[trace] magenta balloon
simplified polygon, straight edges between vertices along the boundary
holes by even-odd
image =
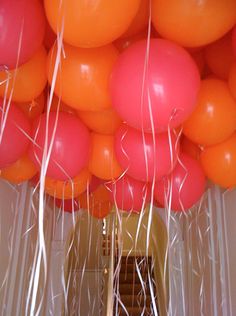
[[[179,145],[176,137],[172,131],[169,136],[167,132],[154,135],[154,140],[152,134],[148,133],[143,133],[133,128],[123,124],[117,131],[115,135],[115,151],[116,157],[119,163],[127,172],[127,174],[136,179],[142,181],[153,181],[155,175],[155,180],[159,179],[165,175],[169,174],[173,169],[176,163],[179,150]]]
[[[81,170],[88,165],[89,154],[90,150],[90,135],[88,130],[78,118],[66,112],[59,112],[58,119],[57,121],[57,112],[51,112],[49,116],[48,127],[48,143],[47,147],[48,149],[53,139],[52,149],[47,171],[47,176],[60,180],[67,180],[68,178],[72,178],[78,175]],[[45,147],[46,133],[46,126],[47,122],[46,113],[44,113],[34,122],[33,129],[33,134],[36,144],[31,143],[30,156],[36,165],[40,170],[43,154],[43,148]],[[54,139],[53,138],[54,128],[55,132]]]
[[[0,66],[6,65],[9,68],[14,68],[28,61],[36,52],[42,44],[44,37],[46,21],[42,5],[38,0],[1,0],[0,3]]]
[[[186,211],[198,202],[202,196],[205,190],[206,184],[206,179],[203,171],[199,162],[196,160],[185,154],[181,154],[179,161],[176,166],[172,174],[164,178],[160,181],[156,183],[155,193],[155,197],[161,205],[168,205],[170,197],[171,199],[171,209],[175,211]]]
[[[30,123],[28,119],[23,112],[12,103],[10,106],[9,110],[6,114],[5,108],[3,111],[3,106],[2,101],[0,101],[0,169],[4,168],[18,160],[26,151],[29,145],[29,138],[27,138],[31,136],[31,128]],[[2,140],[1,138],[2,134]]]
[[[200,85],[200,76],[196,64],[190,55],[186,50],[174,43],[163,39],[151,39],[149,49],[147,52],[147,41],[142,41],[136,42],[123,52],[118,59],[113,69],[110,85],[112,104],[120,116],[128,125],[148,132],[152,131],[152,120],[153,122],[155,131],[163,131],[180,125],[192,112],[196,104],[197,95]]]
[[[146,205],[150,200],[150,189],[148,184],[134,179],[126,175],[123,176],[123,177],[117,180],[110,186],[111,190],[110,194],[114,201],[116,206],[121,210],[132,212],[140,212]]]

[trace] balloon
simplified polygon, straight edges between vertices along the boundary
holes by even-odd
[[[165,175],[169,174],[173,169],[176,163],[178,154],[178,142],[173,132],[172,131],[168,137],[168,133],[164,133],[153,135],[149,133],[143,133],[126,125],[122,125],[115,134],[115,154],[118,161],[122,168],[127,171],[127,174],[135,179],[142,181],[151,181],[159,179]]]
[[[16,103],[16,106],[21,109],[30,120],[33,120],[39,116],[43,112],[45,104],[45,96],[44,91],[40,96],[33,100],[28,102],[22,103]]]
[[[69,179],[65,181],[56,180],[48,177],[45,178],[45,189],[46,193],[53,197],[55,197],[61,199],[72,199],[79,196],[82,193],[86,190],[89,184],[91,177],[90,173],[87,169],[83,169],[77,176],[72,179]]]
[[[110,195],[114,200],[115,205],[121,210],[131,212],[135,212],[139,213],[143,209],[144,209],[146,205],[150,200],[150,190],[149,186],[145,183],[138,181],[126,175],[124,175],[113,183],[111,186],[111,191]]]
[[[224,37],[209,45],[205,48],[205,59],[208,66],[212,72],[214,74],[220,78],[223,79],[227,80],[228,78],[230,68],[233,62],[235,57],[234,56],[231,40],[232,36],[231,32],[227,34]]]
[[[235,25],[232,31],[232,47],[235,59],[236,57],[236,25]]]
[[[133,36],[129,37],[123,37],[119,38],[115,41],[113,43],[118,50],[119,52],[123,52],[125,50],[134,43],[140,40],[143,40],[148,38],[148,30],[145,30]]]
[[[106,180],[110,180],[118,177],[122,174],[122,170],[115,156],[114,149],[114,137],[110,135],[104,135],[100,134],[92,133],[92,147],[90,159],[89,164],[89,169],[92,174],[101,179]]]
[[[29,143],[29,136],[31,136],[31,127],[29,121],[22,111],[16,107],[12,102],[10,105],[8,113],[6,108],[0,99],[0,168],[2,169],[15,162],[25,153],[28,147]]]
[[[121,124],[121,120],[120,118],[114,110],[113,108],[111,108],[101,111],[91,112],[93,111],[79,111],[78,114],[79,117],[86,126],[91,130],[97,133],[106,134],[114,134],[114,133]]]
[[[58,208],[64,211],[65,212],[71,213],[77,211],[79,211],[80,207],[79,206],[79,202],[75,199],[55,199],[54,202],[57,208]]]
[[[119,115],[128,125],[148,132],[152,132],[152,122],[156,132],[179,126],[192,112],[194,108],[200,83],[200,78],[198,69],[194,61],[186,50],[169,41],[161,39],[151,39],[148,54],[148,64],[145,69],[145,61],[147,50],[147,41],[136,42],[123,52],[118,59],[113,69],[110,85],[112,104]]]
[[[111,211],[112,209],[112,204],[109,192],[105,186],[101,184],[90,196],[89,201],[88,210],[91,215],[96,218],[101,219],[105,218]]]
[[[39,185],[39,180],[40,176],[38,172],[34,177],[30,179],[29,184],[34,188]]]
[[[90,1],[84,0],[77,1],[71,0],[44,0],[45,9],[48,20],[55,33],[62,28],[62,22],[63,24],[63,37],[65,42],[73,46],[89,48],[92,47],[99,47],[110,43],[124,33],[128,28],[138,11],[140,3],[140,0],[121,0],[117,1],[97,0]]]
[[[129,26],[129,27],[126,31],[121,37],[124,38],[130,37],[135,35],[139,33],[145,29],[146,28],[147,28],[149,20],[150,2],[149,0],[141,0],[138,11],[132,22]]]
[[[34,177],[37,173],[38,172],[35,166],[31,160],[29,159],[28,154],[24,154],[21,158],[11,165],[1,170],[0,171],[0,177],[14,184],[18,184],[29,180]]]
[[[49,50],[50,50],[53,45],[57,39],[57,36],[52,29],[47,20],[46,26],[46,30],[44,38],[44,42],[43,42],[46,49]]]
[[[156,183],[155,191],[154,195],[158,202],[162,205],[167,207],[171,202],[171,210],[176,211],[186,211],[199,201],[203,194],[205,190],[206,185],[206,181],[204,173],[199,162],[187,155],[182,153],[179,158],[179,160],[172,174],[167,177],[165,177]]]
[[[108,88],[108,84],[112,68],[118,56],[118,52],[113,45],[108,45],[103,47],[92,49],[85,49],[72,47],[68,45],[64,45],[65,57],[61,55],[60,64],[60,68],[57,75],[55,90],[55,94],[59,97],[68,105],[78,110],[91,111],[98,111],[111,107],[111,102]],[[53,46],[49,53],[47,70],[49,83],[52,83],[54,69],[57,56],[57,50],[56,46]]]
[[[234,98],[235,100],[236,98],[236,62],[234,62],[231,67],[230,69],[228,81],[230,91]]]
[[[66,112],[72,114],[74,114],[76,117],[77,113],[76,110],[67,105],[63,102],[55,95],[53,95],[52,102],[50,105],[50,111],[55,111]],[[48,96],[46,105],[45,110],[46,112],[48,105],[49,107],[49,96]]]
[[[45,30],[45,18],[42,5],[40,4],[38,0],[1,0],[0,5],[0,65],[5,66],[9,69],[15,68],[28,61],[38,50],[42,44]]]
[[[100,179],[93,175],[91,178],[91,180],[89,184],[89,193],[91,193],[95,191],[100,185],[104,183],[104,181]]]
[[[45,49],[42,46],[29,61],[18,68],[9,72],[4,70],[0,71],[0,96],[9,98],[12,97],[12,100],[19,103],[24,102],[30,102],[34,99],[38,97],[43,91],[45,87],[47,82],[46,71],[46,63],[47,57]]]
[[[88,209],[88,205],[89,197],[88,191],[86,191],[84,192],[77,197],[76,199],[78,202],[80,210],[81,209]]]
[[[152,0],[152,21],[156,29],[163,37],[178,43],[183,46],[190,47],[202,46],[210,43],[218,39],[228,32],[234,25],[236,21],[236,4],[235,0],[203,0],[199,1],[173,0]]]
[[[229,137],[236,129],[236,102],[231,95],[227,84],[223,81],[216,79],[207,79],[202,81],[195,110],[185,123],[183,125],[183,132],[189,139],[198,144],[205,145],[213,145],[223,141]]]
[[[207,177],[216,184],[222,187],[227,188],[231,188],[236,186],[236,132],[232,136],[225,141],[219,144],[204,149],[201,155],[201,162],[204,170]]]
[[[181,140],[181,152],[185,153],[186,154],[192,158],[196,160],[198,160],[200,159],[201,149],[198,145],[189,140],[187,137],[183,136]]]
[[[202,48],[201,50],[193,51],[191,52],[189,49],[190,54],[194,60],[198,68],[199,72],[202,78],[203,74],[204,76],[205,66],[205,60],[204,51]]]
[[[47,117],[46,113],[42,114],[34,123],[33,128],[33,138],[35,142],[31,144],[30,157],[39,169],[41,168],[43,156],[43,149],[47,150],[47,155],[51,145],[51,153],[47,170],[47,176],[57,180],[66,180],[75,177],[88,163],[90,147],[90,136],[88,130],[78,118],[70,114],[62,112],[59,112],[58,117],[56,112],[51,112],[48,119],[48,126],[47,123]]]

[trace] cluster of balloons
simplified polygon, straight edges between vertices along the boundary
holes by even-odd
[[[193,2],[182,0],[121,0],[117,1],[97,0],[93,1],[55,0],[1,0],[0,5],[0,126],[0,176],[14,184],[33,179],[39,182],[39,174],[46,176],[44,181],[45,192],[50,195],[57,206],[69,211],[87,208],[94,217],[102,218],[109,214],[114,203],[121,210],[139,212],[154,198],[159,205],[166,206],[175,211],[186,211],[200,200],[205,190],[207,178],[225,188],[233,188],[236,184],[236,0],[226,0]]]

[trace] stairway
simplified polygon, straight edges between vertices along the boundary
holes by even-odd
[[[148,279],[148,272],[151,277],[154,295],[156,298],[156,290],[153,273],[151,267],[152,261],[151,257],[137,257],[132,256],[128,257],[121,257],[120,261],[116,257],[116,271],[120,271],[119,272],[116,278],[116,285],[115,283],[116,293],[114,303],[114,307],[113,316],[150,316],[155,315],[153,311],[153,304],[151,299],[150,286]],[[139,271],[141,276],[142,282],[140,280],[138,272]]]

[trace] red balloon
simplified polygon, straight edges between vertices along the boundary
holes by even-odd
[[[95,191],[100,185],[104,183],[104,180],[101,179],[96,177],[96,176],[93,175],[89,184],[89,193],[91,193]]]
[[[132,212],[140,212],[146,205],[150,200],[150,189],[148,184],[134,179],[126,175],[124,175],[119,179],[115,181],[111,186],[110,184],[111,190],[111,196],[113,199],[116,206],[121,210]]]
[[[59,112],[58,117],[56,112],[51,112],[48,121],[48,134],[46,129],[47,125],[47,118],[46,113],[42,114],[34,123],[33,128],[33,137],[36,144],[32,144],[30,150],[30,156],[36,165],[40,170],[43,156],[43,149],[46,145],[46,136],[48,136],[47,145],[47,151],[52,141],[53,141],[51,154],[47,170],[47,176],[54,179],[63,180],[77,176],[80,172],[88,163],[90,147],[90,135],[88,130],[78,118],[66,112]]]
[[[232,32],[232,46],[234,55],[236,58],[236,25],[235,25]]]
[[[44,38],[44,42],[43,43],[46,49],[49,51],[55,42],[57,38],[57,36],[52,29],[48,22],[46,24],[46,29]]]
[[[203,171],[199,162],[196,160],[185,154],[181,154],[178,162],[172,174],[156,183],[155,193],[155,197],[158,202],[162,205],[168,205],[170,198],[171,200],[171,209],[175,211],[185,211],[190,208],[199,201],[203,194],[205,190],[206,184],[206,179]]]
[[[11,69],[21,65],[29,60],[39,49],[43,41],[45,30],[45,17],[42,5],[38,0],[1,0],[0,3],[0,65],[5,66]]]
[[[56,206],[65,212],[67,212],[71,213],[79,210],[80,209],[79,202],[75,199],[63,199],[65,200],[59,199],[52,199]]]
[[[179,148],[177,138],[172,131],[169,136],[168,133],[155,134],[153,140],[153,135],[149,133],[143,133],[133,128],[123,124],[117,131],[115,135],[115,151],[116,157],[120,165],[126,170],[128,175],[140,181],[153,181],[154,177],[157,180],[171,172],[176,164]]]
[[[28,147],[29,143],[29,138],[26,136],[31,136],[31,128],[29,120],[23,112],[12,103],[10,106],[8,113],[5,105],[3,108],[3,103],[0,99],[0,169],[4,168],[18,160],[26,151]]]
[[[180,125],[183,121],[187,119],[194,109],[200,84],[200,77],[198,69],[193,59],[186,50],[174,43],[163,39],[151,39],[149,49],[147,46],[147,41],[143,40],[135,43],[129,47],[119,56],[112,73],[110,85],[110,91],[113,105],[120,117],[130,126],[149,132],[153,130],[152,125],[156,131],[163,131]]]

